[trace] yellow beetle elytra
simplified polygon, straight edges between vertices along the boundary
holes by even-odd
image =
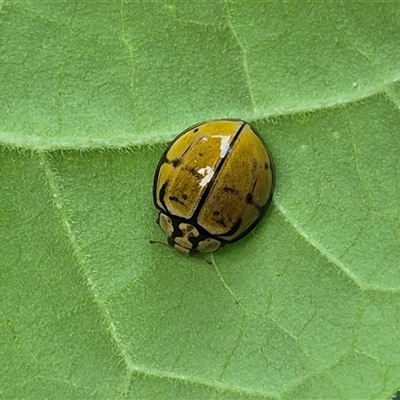
[[[226,244],[235,242],[249,233],[260,221],[266,212],[271,202],[275,183],[275,170],[271,155],[263,140],[247,122],[237,119],[225,119],[199,123],[187,129],[175,138],[165,151],[159,162],[155,173],[153,193],[155,206],[160,211],[157,222],[168,237],[168,244],[182,253],[193,255],[199,252],[207,253],[215,251]]]

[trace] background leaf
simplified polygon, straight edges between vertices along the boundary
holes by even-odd
[[[1,1],[0,6],[0,141],[1,145],[0,238],[1,359],[0,392],[3,398],[75,398],[290,399],[389,399],[400,386],[400,187],[400,83],[400,6],[395,2],[216,2],[48,1]],[[212,265],[148,244],[149,239],[166,240],[155,223],[156,212],[152,204],[152,180],[156,164],[167,142],[188,126],[199,121],[227,117],[244,118],[256,126],[271,148],[278,172],[275,201],[264,222],[249,237],[212,255]]]

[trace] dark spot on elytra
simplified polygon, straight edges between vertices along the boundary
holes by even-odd
[[[230,193],[236,195],[240,194],[238,193],[240,192],[236,189],[231,187],[226,186],[222,188],[225,193]]]
[[[187,199],[187,195],[186,194],[182,194],[182,197],[185,201]]]
[[[224,227],[225,229],[227,226],[224,220],[222,219],[217,219],[213,221],[217,222],[216,223]]]
[[[181,168],[184,170],[186,170],[197,179],[201,180],[202,178],[203,180],[203,175],[199,174],[194,167],[190,168],[188,168],[184,166]]]
[[[167,163],[172,165],[175,168],[181,165],[182,164],[182,160],[179,158],[172,160],[167,160]]]
[[[196,128],[192,131],[195,133],[197,133],[199,130],[199,128]]]
[[[213,216],[217,218],[213,218],[213,221],[222,226],[226,228],[227,226],[225,222],[222,218],[218,218],[219,214],[220,216],[220,211],[216,210],[214,211],[213,212]]]
[[[269,169],[269,165],[270,164],[266,163],[265,162],[264,167],[267,171]]]
[[[175,202],[179,203],[180,204],[184,205],[184,201],[183,203],[178,197],[174,196],[169,196],[169,200]]]

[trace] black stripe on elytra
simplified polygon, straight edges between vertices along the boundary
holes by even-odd
[[[243,121],[243,123],[235,134],[229,146],[229,148],[224,158],[221,159],[216,169],[214,174],[203,193],[194,213],[190,220],[193,221],[197,221],[198,216],[203,206],[206,201],[209,194],[212,189],[219,174],[224,164],[229,158],[231,152],[242,131],[246,125],[246,122]]]
[[[162,211],[165,212],[167,209],[166,205],[164,201],[166,190],[167,187],[169,183],[168,179],[162,186],[160,189],[159,194],[159,200],[161,203],[163,207],[163,209],[160,209],[160,208],[157,203],[156,201],[155,203],[156,207]]]

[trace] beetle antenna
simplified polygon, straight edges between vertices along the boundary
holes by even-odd
[[[150,240],[149,243],[153,245],[154,244],[160,244],[165,246],[169,248],[170,249],[171,247],[167,244],[163,242],[159,241]]]

